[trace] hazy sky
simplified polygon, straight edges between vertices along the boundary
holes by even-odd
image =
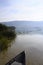
[[[5,21],[18,20],[23,20],[36,21],[40,21],[41,20],[42,22],[43,18],[43,0],[0,0],[0,23],[1,21]]]

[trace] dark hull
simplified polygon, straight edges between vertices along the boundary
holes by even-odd
[[[15,62],[22,63],[22,65],[25,65],[25,52],[24,51],[22,52],[16,56],[16,57],[12,59],[7,63],[4,65],[10,65],[14,62],[17,61]]]

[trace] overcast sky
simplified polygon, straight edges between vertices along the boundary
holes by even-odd
[[[5,21],[10,21],[15,20],[13,21],[18,20],[22,20],[35,21],[43,21],[43,0],[0,0],[0,22]]]

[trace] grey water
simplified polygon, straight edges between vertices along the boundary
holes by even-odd
[[[25,56],[26,60],[26,65],[43,65],[43,35],[41,34],[19,34],[21,35],[17,35],[16,39],[11,42],[11,46],[10,47],[9,46],[7,50],[0,53],[0,65],[4,65],[10,60],[17,55],[23,51],[25,51],[26,57]]]
[[[23,51],[25,51],[26,57],[25,56],[26,60],[26,65],[43,65],[43,21],[14,21],[10,22],[4,22],[2,23],[8,26],[15,26],[16,28],[16,32],[17,34],[16,39],[12,41],[10,47],[7,47],[9,48],[5,51],[2,51],[0,54],[0,65],[4,65],[10,60],[16,56]]]
[[[18,34],[22,33],[23,34],[29,34],[30,33],[35,34],[33,33],[37,34],[35,33],[42,34],[43,34],[43,21],[12,21],[8,22],[2,22],[2,24],[4,24],[8,26],[15,26],[16,28],[16,33]]]

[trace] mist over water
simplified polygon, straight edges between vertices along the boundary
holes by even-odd
[[[16,28],[16,33],[19,34],[43,34],[43,21],[13,21],[9,22],[4,22],[2,23],[8,26],[15,26]]]
[[[25,56],[26,60],[26,65],[43,65],[43,22],[35,22],[31,21],[33,22],[30,22],[26,21],[28,22],[24,21],[25,22],[21,21],[15,21],[17,22],[13,21],[14,22],[10,22],[2,23],[8,26],[15,26],[16,28],[16,35],[17,33],[15,40],[12,41],[10,47],[7,47],[9,48],[5,51],[2,51],[0,54],[0,65],[4,65],[10,60],[23,51],[25,51],[26,57]]]

